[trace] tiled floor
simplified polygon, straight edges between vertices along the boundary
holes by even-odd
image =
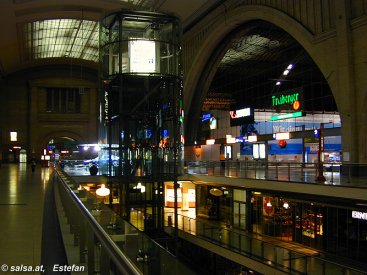
[[[24,164],[3,164],[0,169],[0,226],[1,230],[0,239],[0,264],[3,272],[6,264],[9,268],[13,265],[33,266],[40,265],[41,257],[42,224],[43,214],[43,208],[45,189],[48,183],[49,177],[49,168],[36,167],[36,171],[32,173],[30,165]],[[29,272],[26,274],[39,274],[39,272],[33,273]],[[0,274],[8,274],[5,271]]]

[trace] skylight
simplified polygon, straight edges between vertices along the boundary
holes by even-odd
[[[99,50],[98,51],[99,39],[99,26],[97,21],[92,21],[73,19],[53,19],[49,20],[37,21],[25,24],[24,30],[26,43],[26,49],[29,59],[53,58],[62,57],[66,57],[82,59],[98,62]]]

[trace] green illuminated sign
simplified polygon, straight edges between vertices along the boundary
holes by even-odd
[[[270,120],[273,121],[279,120],[292,118],[301,117],[303,116],[303,112],[299,111],[301,112],[285,113],[287,114],[275,115],[270,117]]]
[[[284,95],[275,96],[274,94],[272,97],[272,106],[276,106],[288,104],[292,105],[295,101],[299,101],[299,94],[298,92],[296,93]]]

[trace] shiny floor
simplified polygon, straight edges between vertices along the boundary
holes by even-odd
[[[35,266],[40,265],[41,261],[42,228],[43,220],[43,211],[45,191],[49,181],[49,169],[37,167],[35,172],[31,172],[31,166],[26,164],[2,164],[0,171],[0,211],[1,215],[0,224],[1,231],[0,238],[0,265],[2,271],[6,271],[6,266],[10,269],[11,266]],[[3,275],[8,272],[2,272]],[[32,274],[31,271],[26,274]],[[33,274],[39,274],[38,271]]]

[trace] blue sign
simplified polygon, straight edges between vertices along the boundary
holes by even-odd
[[[202,122],[203,122],[210,119],[211,118],[211,114],[203,114],[202,117]]]

